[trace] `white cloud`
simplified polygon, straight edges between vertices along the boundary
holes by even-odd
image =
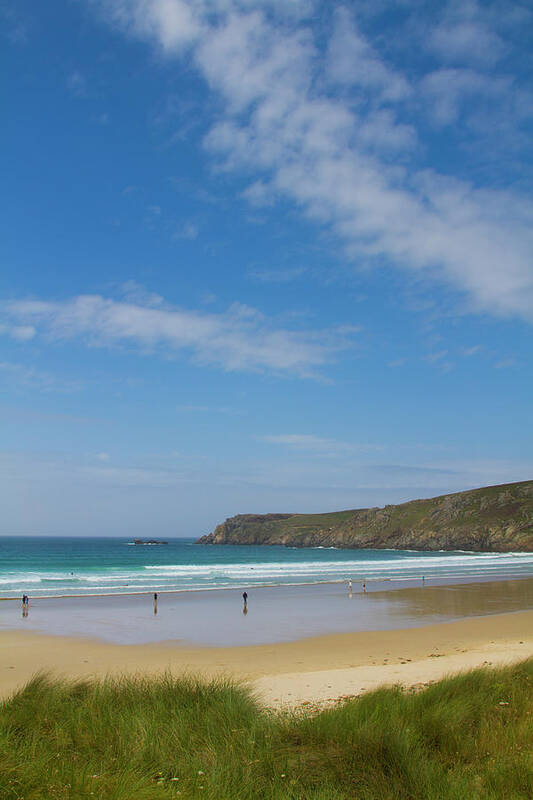
[[[503,50],[502,40],[494,33],[477,23],[471,22],[462,22],[457,24],[443,24],[435,29],[430,41],[433,49],[446,61],[454,62],[459,61],[489,63],[498,60]]]
[[[150,40],[168,52],[178,52],[193,42],[201,33],[201,24],[199,15],[191,3],[178,0],[109,0],[102,5],[112,22],[134,35]]]
[[[417,144],[413,127],[395,116],[400,105],[405,115],[414,101],[409,80],[389,65],[356,26],[346,10],[338,11],[327,59],[315,44],[312,27],[301,15],[288,21],[274,13],[279,7],[271,4],[269,14],[262,13],[260,4],[249,13],[243,3],[204,4],[174,0],[116,0],[107,6],[125,29],[155,43],[168,54],[181,51],[187,42],[195,64],[213,91],[223,99],[223,113],[206,138],[206,145],[227,169],[246,171],[254,180],[248,192],[253,203],[271,196],[291,199],[309,217],[334,231],[345,243],[347,255],[359,264],[391,263],[404,270],[419,272],[452,286],[469,298],[472,310],[533,320],[533,205],[513,189],[486,188],[428,170],[398,168],[398,160]],[[468,70],[436,70],[421,85],[436,121],[447,123],[455,118],[466,96],[489,97],[487,77]],[[456,57],[462,51],[474,52],[473,39],[494,53],[498,46],[477,4],[450,4],[432,46],[438,47],[453,40]],[[330,93],[332,79],[345,86],[346,96]],[[492,81],[499,92],[506,80]],[[215,9],[230,11],[218,16]]]
[[[219,314],[108,299],[98,295],[82,295],[62,302],[34,301],[16,301],[4,303],[2,309],[8,319],[32,326],[53,341],[80,339],[93,346],[128,345],[147,351],[162,349],[168,352],[188,351],[197,362],[219,366],[227,370],[268,370],[291,373],[307,377],[316,376],[317,371],[331,360],[335,352],[349,346],[349,336],[354,329],[341,328],[319,331],[301,331],[277,327],[257,310],[237,303],[232,304],[225,313]]]
[[[375,99],[386,102],[394,102],[407,98],[413,91],[408,81],[403,75],[388,67],[358,30],[351,14],[346,8],[338,8],[335,13],[334,31],[329,43],[327,58],[327,74],[330,80],[343,85],[359,88],[365,91],[371,90]]]
[[[123,299],[132,304],[148,307],[155,307],[162,306],[164,301],[163,297],[157,293],[149,292],[142,284],[132,279],[123,283],[120,287],[120,292]]]
[[[99,452],[96,456],[97,459],[103,462],[107,462],[108,461],[110,457],[108,453],[104,452]]]
[[[252,205],[258,207],[274,206],[274,199],[271,187],[259,180],[254,182],[242,192],[242,196]]]
[[[491,10],[482,8],[475,0],[452,0],[445,6],[442,19],[429,33],[426,42],[428,48],[438,55],[443,61],[453,63],[477,63],[483,65],[489,65],[499,60],[505,51],[505,45],[500,36],[491,28],[492,16]],[[506,10],[500,9],[505,14]]]
[[[377,150],[385,155],[388,151],[398,154],[399,152],[412,150],[417,145],[417,135],[412,125],[401,124],[396,121],[392,112],[387,109],[382,109],[368,113],[358,126],[356,135],[358,143],[363,150]]]

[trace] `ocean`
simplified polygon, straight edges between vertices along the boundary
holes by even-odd
[[[196,546],[193,539],[172,539],[165,545],[136,545],[126,538],[0,537],[0,598],[17,597],[25,593],[32,597],[81,596],[179,590],[188,591],[211,589],[303,584],[351,580],[355,582],[392,579],[396,581],[435,578],[455,581],[533,576],[533,553],[424,552],[381,550],[349,550],[330,548],[296,548],[253,546]]]

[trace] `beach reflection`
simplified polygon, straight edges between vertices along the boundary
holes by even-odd
[[[139,644],[168,641],[217,646],[260,644],[288,641],[322,634],[406,628],[476,616],[518,611],[533,608],[533,578],[447,585],[442,579],[440,587],[426,577],[425,586],[420,579],[410,585],[390,581],[354,583],[351,593],[346,583],[254,588],[253,594],[253,625],[242,625],[242,616],[248,616],[249,598],[241,590],[181,592],[166,592],[152,597],[148,594],[58,598],[32,598],[32,614],[23,608],[22,620],[18,600],[0,602],[0,629],[26,628],[56,635],[91,637],[120,644]],[[158,615],[158,602],[164,602],[165,614]]]
[[[396,590],[374,592],[372,596],[373,600],[386,604],[388,614],[408,620],[413,618],[418,620],[430,617],[439,617],[456,618],[517,611],[533,607],[533,580],[511,580],[443,586],[430,586],[427,581],[422,589],[413,587]]]

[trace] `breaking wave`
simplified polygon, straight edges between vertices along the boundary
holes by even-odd
[[[196,548],[189,542],[177,542],[167,548],[150,548],[123,548],[119,550],[117,542],[89,547],[71,539],[65,541],[64,550],[57,544],[58,555],[53,569],[23,568],[24,559],[15,552],[7,567],[0,564],[0,597],[19,596],[25,591],[37,596],[113,593],[128,593],[137,591],[192,590],[236,587],[246,585],[281,585],[348,580],[405,580],[424,577],[452,579],[533,576],[533,553],[504,553],[385,551],[352,551],[318,548],[309,550],[259,547]],[[46,563],[49,554],[36,544],[32,565]],[[153,563],[166,560],[170,563]]]

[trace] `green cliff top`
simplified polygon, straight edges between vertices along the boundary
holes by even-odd
[[[197,540],[206,544],[262,544],[296,546],[328,546],[358,548],[393,548],[397,549],[527,551],[533,550],[533,480],[482,488],[377,508],[358,509],[318,514],[268,514],[264,515],[242,514],[230,518],[216,528],[214,532]]]

